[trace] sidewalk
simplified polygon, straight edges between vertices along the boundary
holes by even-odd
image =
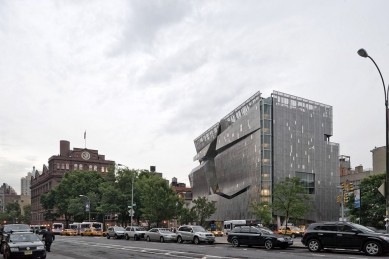
[[[299,238],[294,238],[293,241],[293,245],[289,246],[292,248],[306,248],[306,246],[304,246],[301,242],[301,238],[297,237]],[[227,241],[227,236],[222,236],[224,237],[215,237],[215,244],[230,244]]]

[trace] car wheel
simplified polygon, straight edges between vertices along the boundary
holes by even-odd
[[[382,251],[382,247],[381,246],[378,242],[374,241],[368,241],[364,246],[364,247],[363,251],[368,255],[372,256],[376,256],[381,255]]]
[[[211,245],[215,244],[214,243],[214,241],[207,242]]]
[[[160,242],[164,243],[162,242],[164,242],[164,238],[162,237],[160,237]]]
[[[135,241],[139,240],[139,236],[138,235],[134,235],[134,239]]]
[[[291,234],[291,238],[294,239],[295,238],[295,234]]]
[[[127,240],[129,240],[130,239],[128,235],[126,233],[125,238]]]
[[[149,243],[151,240],[149,236],[147,236],[146,239]]]
[[[114,239],[117,239],[118,237],[116,233],[114,236]]]
[[[264,245],[266,249],[269,249],[267,250],[272,249],[274,248],[273,242],[270,240],[266,240]]]
[[[312,239],[308,241],[308,247],[309,251],[314,252],[319,252],[322,248],[321,243],[316,239]]]
[[[183,240],[181,236],[178,236],[177,241],[179,243],[183,243]]]
[[[194,241],[193,239],[194,244],[198,245],[199,244],[200,244],[199,238],[198,237],[194,237]]]
[[[110,235],[108,233],[107,235],[107,239],[110,239]]]
[[[232,246],[237,247],[241,246],[240,245],[239,240],[237,238],[233,238],[231,242],[232,244]]]

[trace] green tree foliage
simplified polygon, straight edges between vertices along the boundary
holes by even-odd
[[[143,172],[140,176],[139,187],[141,191],[140,195],[142,206],[140,209],[143,214],[142,217],[150,223],[156,223],[157,227],[164,220],[169,220],[177,217],[178,213],[181,209],[184,203],[182,199],[177,196],[175,192],[168,184],[166,180],[161,178],[154,173]]]
[[[197,218],[195,211],[192,209],[186,208],[188,207],[183,207],[180,211],[179,215],[178,216],[177,220],[180,225],[187,224],[191,224],[189,223],[194,222],[198,219]]]
[[[359,217],[361,225],[372,226],[381,229],[385,228],[384,216],[386,212],[385,206],[386,202],[385,198],[378,190],[381,184],[385,182],[385,173],[381,174],[373,175],[367,178],[363,179],[359,185],[360,191],[360,208],[354,208],[354,204],[355,198],[353,194],[350,194],[349,201],[345,206],[349,209],[348,214],[350,218],[350,221],[358,222]]]
[[[210,201],[205,197],[198,197],[198,198],[191,201],[195,204],[192,208],[196,216],[196,220],[198,224],[206,228],[205,223],[206,219],[207,219],[213,214],[216,212],[216,201]]]
[[[254,201],[250,203],[249,208],[250,213],[254,215],[263,225],[268,225],[272,220],[272,212],[270,204],[267,202],[262,202],[258,203],[255,201]]]
[[[9,219],[12,219],[12,222],[15,223],[16,223],[16,219],[20,220],[19,219],[21,216],[21,211],[20,204],[17,202],[11,202],[7,204],[5,208],[5,212],[9,215]]]
[[[90,199],[91,217],[96,217],[96,209],[101,199],[101,195],[98,191],[98,188],[104,180],[99,172],[93,171],[74,171],[70,172],[66,172],[59,185],[56,186],[46,194],[42,194],[40,199],[43,207],[46,211],[44,215],[45,220],[55,220],[60,215],[65,215],[66,226],[68,226],[70,218],[77,215],[77,213],[82,213],[84,219],[88,219],[88,212],[85,212],[85,209],[81,209],[84,203],[84,197],[80,197],[79,195],[85,195]],[[74,206],[75,203],[79,204],[81,206]]]
[[[26,204],[28,205],[23,206],[23,210],[24,214],[19,218],[21,218],[20,221],[26,224],[30,224],[31,218],[31,204]]]
[[[312,206],[308,203],[310,200],[307,190],[300,182],[300,178],[295,177],[293,178],[285,178],[285,180],[275,185],[273,192],[273,202],[271,206],[273,210],[274,214],[280,215],[285,217],[285,221],[288,222],[289,218],[296,218],[294,219],[302,218],[308,211],[312,210]]]

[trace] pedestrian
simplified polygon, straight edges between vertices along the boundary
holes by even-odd
[[[47,230],[47,231],[44,232],[42,237],[42,241],[44,239],[46,251],[49,252],[50,252],[51,245],[52,243],[55,239],[55,234],[52,232],[51,231],[49,227]]]

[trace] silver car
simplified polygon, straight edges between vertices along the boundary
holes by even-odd
[[[159,242],[171,241],[176,242],[177,240],[177,234],[172,232],[168,229],[164,228],[154,228],[145,233],[146,239],[148,242],[153,241],[161,241]]]
[[[110,239],[111,237],[116,238],[114,239],[124,238],[125,233],[125,229],[123,227],[115,226],[111,226],[113,227],[109,227],[106,232],[107,239]]]
[[[203,227],[195,225],[183,225],[185,226],[180,226],[177,232],[177,243],[181,243],[185,241],[190,241],[194,243],[195,244],[199,244],[202,242],[206,242],[209,244],[214,244],[215,241],[215,237],[211,232],[207,232]]]

